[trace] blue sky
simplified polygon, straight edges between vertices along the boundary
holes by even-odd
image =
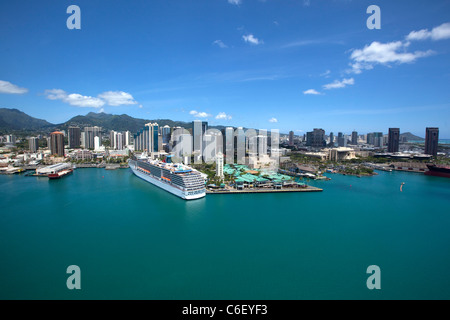
[[[75,115],[101,111],[150,119],[166,118],[185,121],[203,119],[215,124],[293,131],[298,135],[317,127],[337,133],[387,131],[390,126],[424,136],[426,126],[439,126],[441,138],[450,138],[450,0],[419,1],[309,0],[197,0],[23,1],[1,1],[0,11],[0,107],[17,108],[33,116],[57,123],[66,121]],[[81,8],[81,30],[70,30],[66,27],[67,7],[74,4]],[[371,30],[366,27],[368,5],[377,4],[381,10],[381,30]]]

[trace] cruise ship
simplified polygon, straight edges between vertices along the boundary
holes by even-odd
[[[146,157],[136,158],[134,157],[129,160],[129,166],[133,173],[140,178],[177,196],[183,199],[188,200],[198,199],[206,196],[205,181],[199,172],[185,165],[172,163],[168,163],[158,160],[152,160]]]

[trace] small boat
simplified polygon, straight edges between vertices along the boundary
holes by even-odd
[[[59,179],[67,175],[72,173],[73,171],[73,169],[65,169],[53,174],[49,174],[48,177],[50,179]]]

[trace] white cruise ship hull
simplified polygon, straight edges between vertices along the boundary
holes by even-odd
[[[150,183],[183,199],[188,200],[192,200],[201,198],[206,196],[205,189],[201,192],[197,191],[184,191],[176,187],[169,185],[169,184],[147,174],[135,169],[135,165],[130,161],[130,168],[135,175],[140,178]]]

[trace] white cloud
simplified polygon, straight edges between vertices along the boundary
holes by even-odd
[[[352,78],[348,78],[350,79],[344,79],[341,81],[336,80],[332,83],[324,85],[323,88],[327,90],[332,89],[343,88],[347,86],[348,85],[353,85],[354,83],[354,79]]]
[[[450,23],[444,23],[439,26],[434,28],[430,31],[427,29],[423,29],[418,31],[414,31],[410,32],[406,38],[406,40],[410,41],[417,40],[424,40],[428,39],[437,40],[449,39],[450,37]]]
[[[303,0],[303,6],[310,6],[310,0]]]
[[[81,107],[90,107],[97,108],[102,107],[105,103],[104,101],[98,98],[93,97],[89,96],[85,96],[78,94],[69,94],[62,100],[65,102],[70,104],[71,105]]]
[[[228,3],[235,5],[240,5],[242,1],[240,0],[228,0]]]
[[[73,106],[82,107],[86,107],[99,108],[101,107],[106,103],[101,99],[89,96],[84,96],[76,93],[68,94],[63,90],[59,89],[53,89],[51,90],[46,90],[45,93],[48,99],[53,100],[60,100]]]
[[[361,49],[353,50],[350,58],[353,62],[349,65],[353,68],[349,71],[358,74],[362,72],[362,70],[368,70],[373,68],[377,64],[387,65],[391,63],[396,63],[400,64],[413,62],[419,58],[431,55],[434,51],[429,50],[425,52],[421,51],[411,52],[407,52],[407,48],[410,44],[401,41],[397,41],[388,43],[381,43],[375,41]]]
[[[51,90],[46,90],[45,93],[47,95],[47,99],[54,100],[62,100],[67,97],[67,94],[64,90],[60,89],[53,89]]]
[[[232,116],[228,115],[224,112],[220,112],[215,118],[216,119],[227,120],[231,120],[232,118]]]
[[[269,118],[269,122],[273,123],[277,123],[279,121],[275,118],[271,118],[270,120]]]
[[[193,111],[188,112],[195,117],[200,118],[207,118],[211,116],[212,115],[205,113],[207,112],[199,112],[195,110],[191,110]]]
[[[305,91],[304,90],[303,94],[308,95],[320,95],[320,92],[319,92],[314,89],[309,89]]]
[[[105,105],[114,106],[129,105],[136,104],[139,103],[135,101],[131,94],[121,91],[110,91],[104,92],[100,94],[96,97],[86,96],[76,93],[67,94],[64,90],[60,89],[53,89],[47,90],[45,92],[47,99],[54,100],[60,100],[73,106],[82,107],[102,108]],[[140,108],[143,106],[141,104]]]
[[[0,80],[0,93],[11,94],[23,94],[29,91],[25,88],[22,88],[7,81]]]
[[[331,71],[329,70],[327,70],[323,73],[319,75],[322,77],[329,78],[329,76],[331,73]]]
[[[242,37],[245,42],[255,45],[258,45],[263,43],[263,41],[258,39],[253,34],[249,34],[247,35],[243,35],[243,37]]]
[[[224,43],[222,40],[216,40],[212,43],[220,47],[221,48],[227,48],[229,47],[225,44]]]
[[[115,106],[128,105],[137,104],[132,95],[128,93],[121,91],[108,91],[98,95],[99,98],[104,100],[107,104],[111,106]]]

